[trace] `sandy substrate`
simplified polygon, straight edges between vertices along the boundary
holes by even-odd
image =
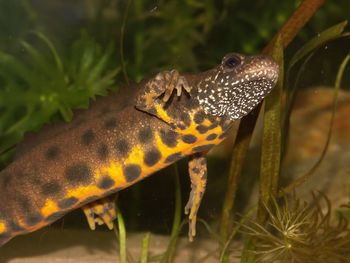
[[[64,230],[48,228],[26,236],[17,237],[0,249],[0,263],[84,263],[115,263],[119,262],[118,249],[115,236],[113,232],[78,230]],[[217,245],[214,241],[197,239],[192,243],[184,238],[180,240],[175,259],[175,262],[184,263],[202,262],[211,263],[218,262]],[[129,254],[133,256],[133,262],[138,262],[144,234],[128,234],[127,245]],[[158,255],[164,252],[169,241],[167,237],[163,236],[151,235],[150,250],[150,255]],[[204,261],[199,260],[207,256]],[[230,262],[239,262],[232,259]]]

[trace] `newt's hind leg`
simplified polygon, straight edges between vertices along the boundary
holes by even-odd
[[[101,225],[106,224],[109,229],[113,229],[113,222],[116,218],[116,210],[115,201],[113,197],[107,197],[100,199],[86,205],[82,207],[83,210],[86,216],[89,226],[91,230],[95,230],[96,228],[96,224]]]
[[[205,153],[198,153],[194,154],[188,164],[190,178],[191,180],[191,189],[190,196],[188,202],[185,207],[185,214],[189,214],[189,240],[193,242],[193,238],[196,234],[196,227],[197,215],[198,211],[203,195],[205,191],[207,180],[207,163]]]

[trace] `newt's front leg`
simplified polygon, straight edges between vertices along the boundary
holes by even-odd
[[[205,153],[199,153],[193,155],[191,160],[189,162],[189,173],[191,181],[191,190],[189,199],[187,204],[185,207],[185,214],[189,214],[189,240],[193,242],[193,238],[196,234],[196,226],[197,214],[203,195],[205,191],[207,179],[207,163]]]
[[[181,96],[184,90],[189,94],[192,88],[189,86],[185,77],[179,74],[178,70],[172,70],[170,71],[164,71],[159,73],[153,78],[146,83],[144,88],[140,92],[136,100],[136,108],[151,114],[170,124],[177,126],[179,123],[174,119],[169,117],[164,107],[170,99],[175,89],[176,90],[176,94],[179,98]]]

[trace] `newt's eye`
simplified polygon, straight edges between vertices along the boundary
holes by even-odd
[[[241,61],[241,60],[238,56],[234,55],[233,55],[229,57],[224,61],[224,66],[227,68],[232,69],[240,65]]]

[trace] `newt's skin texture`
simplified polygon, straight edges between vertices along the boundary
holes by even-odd
[[[252,110],[269,92],[276,83],[278,76],[278,66],[271,58],[264,56],[249,57],[237,54],[227,54],[216,68],[202,73],[181,75],[175,70],[162,72],[150,79],[144,81],[109,99],[101,98],[102,103],[96,102],[89,111],[81,112],[74,121],[68,124],[58,124],[29,139],[29,143],[22,145],[13,162],[0,173],[0,246],[15,236],[39,229],[57,220],[73,209],[83,208],[91,228],[95,229],[95,224],[107,224],[111,229],[115,214],[115,209],[111,194],[131,185],[186,156],[190,156],[189,167],[192,189],[185,211],[189,214],[190,226],[189,235],[191,240],[195,233],[196,216],[206,183],[206,162],[205,153],[223,140],[234,121],[241,118]],[[113,103],[107,109],[105,101]]]

